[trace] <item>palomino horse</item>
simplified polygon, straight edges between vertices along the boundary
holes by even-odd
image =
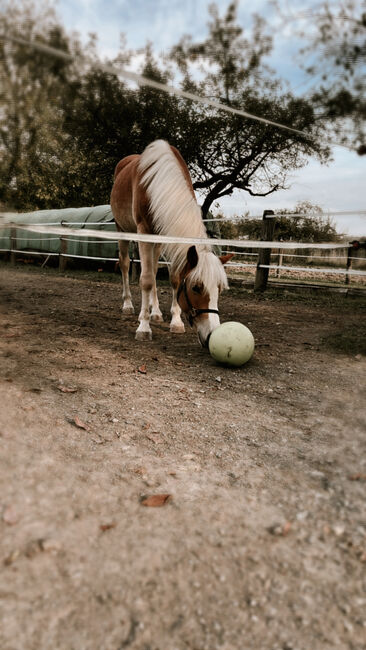
[[[207,345],[210,334],[219,324],[218,299],[220,291],[228,286],[224,265],[232,255],[218,258],[212,251],[202,219],[201,211],[196,201],[188,169],[179,152],[163,140],[157,140],[149,145],[141,155],[131,155],[121,160],[116,167],[111,197],[111,206],[118,231],[166,235],[176,237],[207,238],[208,243],[197,247],[179,244],[169,244],[164,247],[164,255],[170,263],[170,277],[173,291],[170,332],[184,332],[181,310],[187,315],[191,325],[196,327],[201,345]],[[149,321],[162,321],[156,286],[156,273],[162,245],[139,242],[141,269],[140,283],[142,300],[136,339],[149,340],[153,337]],[[120,261],[123,286],[123,313],[128,314],[134,313],[129,285],[129,241],[119,241]]]

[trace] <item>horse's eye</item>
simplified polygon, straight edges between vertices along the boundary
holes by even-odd
[[[202,290],[200,286],[198,285],[194,285],[192,288],[192,290],[194,293],[201,294],[202,292]]]

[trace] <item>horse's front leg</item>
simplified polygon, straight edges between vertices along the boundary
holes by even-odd
[[[185,327],[181,317],[181,309],[178,303],[177,298],[177,293],[179,284],[179,280],[172,277],[171,282],[173,290],[173,295],[171,308],[171,312],[172,318],[170,324],[170,331],[173,333],[185,333]]]
[[[143,242],[139,242],[139,250],[141,266],[140,284],[141,292],[141,310],[139,316],[139,322],[140,322],[135,335],[136,340],[152,340],[152,331],[150,325],[150,296],[154,281],[154,267],[153,244]]]
[[[159,306],[158,293],[157,295],[156,277],[158,268],[158,264],[162,246],[161,244],[154,244],[153,259],[153,271],[154,275],[153,284],[150,295],[150,307],[151,311],[150,316],[151,321],[160,322],[164,321],[162,313]]]
[[[122,292],[122,310],[123,314],[134,314],[134,308],[132,302],[130,289],[129,284],[129,268],[130,264],[129,251],[129,241],[120,240],[118,244],[119,246],[119,261],[122,278],[123,291]]]

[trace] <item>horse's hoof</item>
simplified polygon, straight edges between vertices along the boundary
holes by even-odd
[[[174,325],[170,327],[170,332],[172,333],[176,333],[181,334],[185,332],[185,327],[182,323],[182,325]]]
[[[150,321],[155,322],[160,322],[160,323],[164,322],[164,319],[162,315],[158,314],[151,314],[150,319]]]
[[[152,332],[150,331],[137,331],[135,337],[136,340],[143,341],[148,341],[152,340]]]
[[[125,315],[134,315],[135,313],[134,307],[123,307],[122,309],[122,313]]]

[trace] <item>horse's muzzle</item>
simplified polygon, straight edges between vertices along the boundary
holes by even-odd
[[[211,331],[209,334],[206,339],[203,339],[198,331],[198,335],[199,341],[202,347],[207,348],[208,348],[210,336],[211,336]]]

